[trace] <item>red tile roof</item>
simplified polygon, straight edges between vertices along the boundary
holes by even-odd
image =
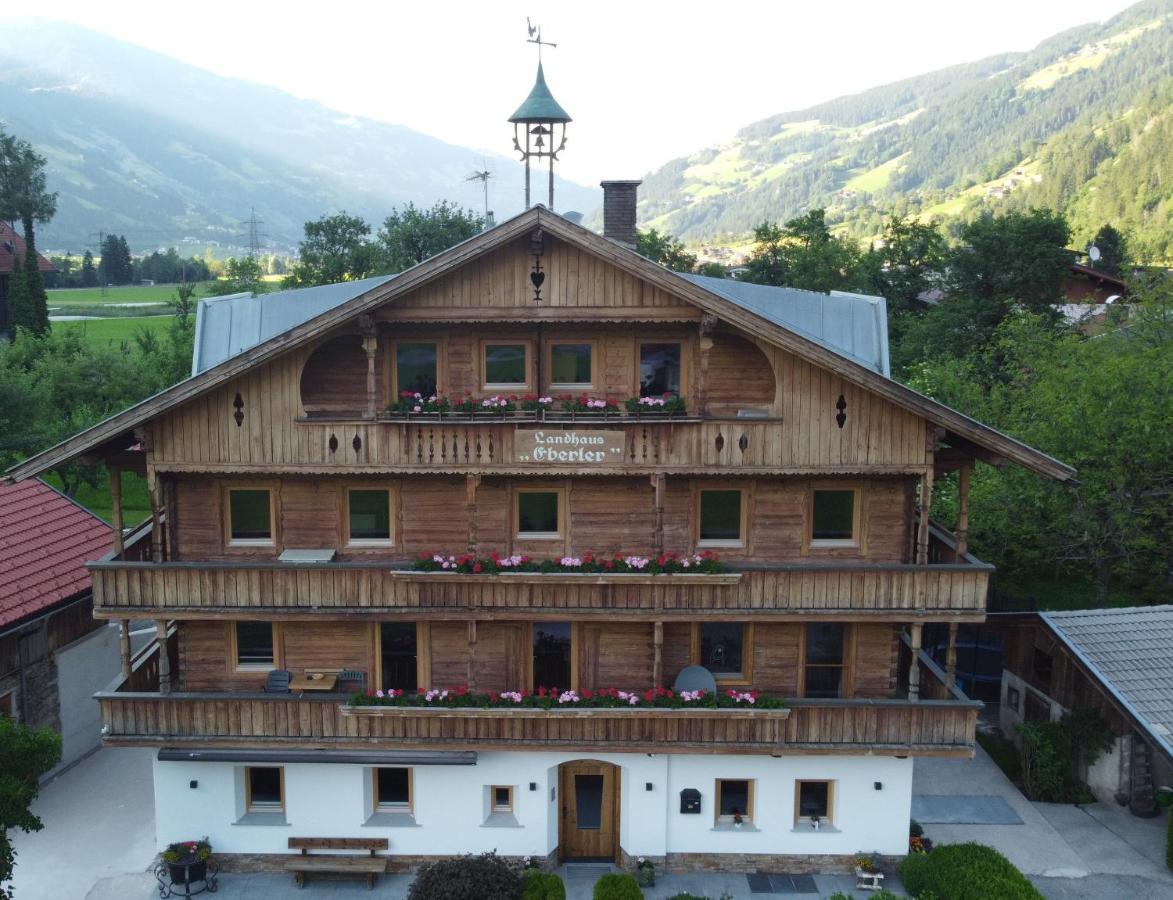
[[[11,228],[8,223],[0,221],[0,274],[9,274],[13,272],[16,258],[23,259],[26,247],[24,238]],[[38,252],[37,254],[39,267],[42,272],[49,272],[54,271],[52,263]]]
[[[83,563],[99,558],[112,548],[112,529],[108,524],[40,480],[32,479],[13,485],[0,484],[0,628],[14,623],[89,589],[91,578]]]

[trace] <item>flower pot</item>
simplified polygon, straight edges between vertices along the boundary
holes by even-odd
[[[636,876],[637,884],[641,887],[653,887],[655,884],[655,872],[654,868],[645,866],[637,868]]]
[[[205,881],[207,876],[207,860],[191,860],[167,863],[170,878],[173,885],[189,885],[195,882]]]

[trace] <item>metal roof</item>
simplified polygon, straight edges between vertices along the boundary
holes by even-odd
[[[553,97],[545,81],[542,65],[539,61],[535,84],[527,98],[508,120],[512,123],[531,122],[554,123],[567,123],[573,120]]]
[[[1173,605],[1039,613],[1041,618],[1126,712],[1169,757],[1173,758]]]
[[[194,376],[243,351],[311,319],[325,311],[334,308],[395,277],[391,274],[364,279],[253,296],[247,293],[202,299],[197,307],[192,372]]]
[[[747,282],[685,273],[677,273],[697,285],[745,309],[799,334],[886,377],[890,377],[886,301],[880,297],[836,291],[827,294],[811,291],[755,284]]]

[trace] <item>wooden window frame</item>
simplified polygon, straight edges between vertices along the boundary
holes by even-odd
[[[856,643],[857,636],[854,622],[802,622],[799,635],[798,670],[798,697],[806,698],[807,642],[807,626],[813,624],[842,624],[844,629],[843,652],[843,663],[841,667],[843,673],[840,699],[850,699],[854,697],[854,686]],[[822,668],[834,668],[829,665],[823,665]]]
[[[284,773],[285,766],[245,766],[243,775],[245,797],[244,810],[246,814],[268,814],[284,816],[286,809],[286,797]],[[278,806],[264,806],[257,808],[253,805],[250,772],[258,768],[276,768],[279,773],[279,788],[280,798]]]
[[[414,816],[414,767],[408,766],[377,766],[372,768],[372,814],[387,813]],[[405,769],[407,773],[407,780],[408,798],[406,806],[396,805],[380,805],[379,796],[379,772],[384,769]]]
[[[515,786],[511,785],[489,785],[489,810],[490,814],[499,813],[506,813],[513,814],[515,806]],[[499,806],[497,802],[497,790],[506,790],[508,793],[508,804],[505,806]]]
[[[696,488],[695,517],[694,521],[695,545],[698,549],[746,549],[748,544],[750,492],[748,488],[738,485],[705,487],[698,485]],[[725,539],[702,539],[701,534],[703,494],[709,492],[737,492],[740,496],[740,511],[739,538],[735,540]]]
[[[599,382],[599,360],[598,341],[593,338],[579,339],[572,337],[546,339],[543,351],[544,372],[547,373],[547,386],[551,392],[556,390],[569,391],[582,391],[597,390]],[[587,345],[590,349],[590,381],[585,383],[577,382],[554,382],[552,378],[553,372],[553,347],[565,344]]]
[[[224,483],[222,490],[223,534],[226,549],[274,548],[279,545],[279,527],[278,504],[279,484],[272,482],[250,482],[246,483]],[[270,539],[234,539],[232,535],[232,523],[231,494],[236,491],[258,491],[263,490],[269,492],[270,520]]]
[[[750,622],[734,622],[742,626],[742,673],[712,673],[719,684],[726,686],[743,686],[750,685],[753,679],[754,639],[754,624]],[[692,665],[703,665],[701,657],[702,642],[701,623],[693,622],[691,626],[690,641],[690,659]]]
[[[809,821],[809,817],[800,815],[801,786],[810,783],[826,784],[828,788],[827,801],[827,815],[820,818],[820,823],[835,827],[837,819],[836,808],[837,780],[833,779],[796,779],[794,786],[794,825],[798,826],[805,821]]]
[[[863,532],[863,486],[858,483],[815,482],[810,485],[807,496],[806,513],[803,535],[803,549],[807,552],[816,552],[822,550],[849,549],[857,549],[863,552],[866,547]],[[815,509],[815,494],[821,491],[853,492],[853,519],[852,528],[853,534],[851,539],[815,539],[813,535]]]
[[[722,802],[722,787],[725,781],[744,781],[748,784],[747,803],[747,809],[741,813],[744,822],[751,825],[754,821],[754,812],[756,789],[756,779],[750,778],[716,778],[714,793],[714,824],[733,824],[733,815],[722,815],[721,810]]]
[[[679,396],[686,399],[690,396],[691,374],[690,357],[692,342],[683,336],[658,338],[637,338],[635,347],[633,387],[632,396],[639,397],[642,385],[641,376],[641,363],[642,347],[647,344],[662,344],[677,343],[681,346],[680,363],[680,389]]]
[[[230,672],[249,673],[269,672],[283,668],[282,635],[280,622],[272,621],[267,622],[271,627],[273,646],[273,660],[271,664],[240,664],[237,636],[237,623],[244,621],[264,622],[267,620],[245,619],[234,619],[226,623],[229,631],[229,640],[230,654],[228,661]]]
[[[374,549],[394,547],[397,539],[397,517],[400,504],[399,485],[385,482],[372,483],[351,482],[341,485],[341,497],[342,503],[341,518],[343,546],[349,549]],[[350,531],[350,491],[384,491],[388,494],[389,514],[389,539],[352,539]]]
[[[388,361],[387,384],[391,385],[391,403],[398,402],[400,391],[398,380],[397,357],[399,344],[436,344],[436,391],[438,396],[444,391],[444,382],[443,375],[445,370],[446,356],[445,341],[439,337],[428,335],[422,335],[418,337],[405,337],[389,340],[387,357]]]
[[[417,688],[431,689],[430,627],[430,621],[413,620],[416,632]],[[374,656],[373,683],[367,686],[373,689],[382,689],[383,681],[383,662],[381,628],[382,621],[371,622],[372,634],[371,638]]]
[[[567,535],[569,492],[563,484],[555,486],[536,486],[514,487],[511,505],[513,520],[513,541],[566,541]],[[520,532],[520,496],[533,493],[552,493],[558,496],[558,513],[557,532]]]
[[[529,338],[494,338],[480,340],[479,359],[479,381],[482,393],[489,394],[505,391],[515,392],[520,391],[531,391],[533,387],[534,369],[533,365],[534,357],[534,341]],[[487,348],[494,346],[513,346],[520,345],[525,348],[525,367],[526,379],[524,383],[507,383],[489,382],[487,378]]]

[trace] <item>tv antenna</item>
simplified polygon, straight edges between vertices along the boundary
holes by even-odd
[[[555,48],[558,46],[556,43],[543,41],[541,35],[541,26],[532,24],[530,19],[527,15],[527,23],[528,35],[527,42],[537,45],[539,62],[540,64],[542,60],[542,46],[548,46]]]
[[[482,164],[480,169],[475,170],[463,180],[466,182],[480,181],[483,187],[484,203],[484,215],[485,227],[492,226],[493,214],[489,208],[488,187],[490,178],[494,177],[494,173],[487,167],[487,162],[482,158]]]

